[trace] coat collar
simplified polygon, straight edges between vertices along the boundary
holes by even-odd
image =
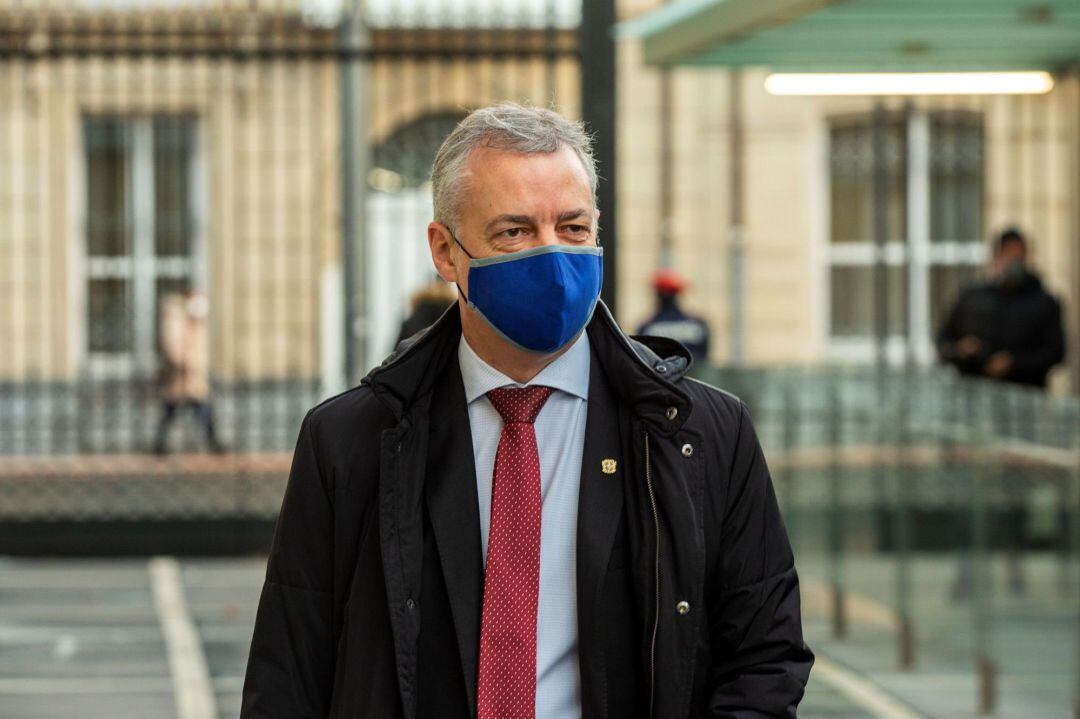
[[[470,715],[475,716],[479,642],[481,618],[483,575],[480,520],[478,510],[473,446],[465,394],[458,373],[458,359],[455,353],[449,358],[443,380],[434,388],[432,402],[445,421],[431,423],[425,492],[429,515],[437,546],[459,650]]]
[[[633,410],[638,417],[661,435],[670,436],[681,428],[690,414],[691,404],[689,397],[677,384],[690,366],[690,353],[678,343],[670,340],[648,337],[630,338],[619,327],[604,303],[599,301],[587,328],[590,344],[619,399]],[[429,393],[445,368],[450,357],[456,354],[461,334],[459,306],[454,303],[434,325],[401,343],[396,351],[362,380],[401,422],[405,419],[412,404],[419,398]]]
[[[625,476],[627,464],[620,437],[618,412],[612,387],[593,352],[589,380],[589,397],[580,480],[577,528],[576,568],[578,611],[578,643],[581,684],[582,715],[588,717],[608,717],[608,664],[619,662],[620,658],[607,656],[602,630],[605,625],[602,594],[623,509]]]
[[[672,340],[649,337],[630,338],[620,328],[603,302],[598,302],[596,311],[587,328],[594,351],[620,400],[632,409],[637,416],[661,435],[670,436],[681,428],[689,416],[691,409],[690,397],[677,385],[690,367],[690,353],[680,344]]]

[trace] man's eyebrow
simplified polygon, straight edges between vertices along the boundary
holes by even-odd
[[[533,217],[525,215],[521,215],[504,214],[496,217],[489,222],[485,227],[485,234],[490,232],[499,225],[504,224],[522,224],[531,226],[535,225],[535,221]],[[557,219],[557,223],[565,222],[583,217],[587,217],[589,213],[584,207],[572,210],[568,210],[560,214]]]
[[[505,214],[498,216],[490,221],[485,227],[485,233],[489,232],[497,226],[501,224],[525,224],[531,226],[535,224],[533,217],[522,215],[515,215]]]
[[[565,222],[571,220],[580,218],[588,215],[588,211],[582,207],[578,209],[564,212],[558,217],[558,222]]]

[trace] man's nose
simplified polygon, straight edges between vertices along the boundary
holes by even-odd
[[[549,226],[541,226],[538,230],[537,235],[538,241],[540,246],[553,245],[561,244],[554,224]]]

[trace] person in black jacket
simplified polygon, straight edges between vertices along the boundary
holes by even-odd
[[[996,241],[988,278],[965,289],[949,313],[937,337],[940,357],[964,375],[1036,387],[1045,387],[1049,370],[1063,360],[1065,347],[1059,302],[1043,288],[1037,275],[1027,267],[1027,242],[1017,229],[1007,229]],[[1015,594],[1024,593],[1026,585],[1020,553],[1023,546],[1028,491],[1031,481],[1027,471],[1005,462],[1000,475],[1001,503],[1005,516],[996,539],[1005,548],[1008,585]],[[1004,397],[996,397],[995,414],[1004,433],[1016,432],[1020,425],[1030,424],[1031,419],[1008,409]],[[966,599],[974,589],[970,562],[962,560],[951,592],[955,599]],[[966,545],[972,542],[970,516],[965,508],[955,523],[959,544]]]
[[[1020,231],[1009,229],[1001,234],[996,244],[989,278],[964,290],[950,311],[938,334],[937,343],[942,360],[954,366],[964,375],[979,376],[1026,385],[1045,387],[1049,370],[1063,360],[1065,349],[1060,306],[1057,300],[1045,291],[1038,276],[1027,267],[1027,243]]]
[[[674,340],[632,341],[598,299],[602,274],[594,162],[585,128],[549,110],[505,104],[474,111],[441,146],[432,172],[435,218],[427,231],[437,272],[460,287],[460,300],[426,331],[408,340],[357,386],[312,408],[302,422],[259,602],[243,691],[241,718],[487,719],[795,717],[814,660],[802,635],[798,576],[764,457],[744,403],[729,394],[685,377],[689,353]]]

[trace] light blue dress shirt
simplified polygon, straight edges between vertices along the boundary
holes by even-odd
[[[581,719],[576,580],[576,547],[579,486],[585,434],[591,350],[584,331],[571,347],[527,384],[555,388],[534,423],[540,463],[542,508],[537,643],[536,719]],[[489,390],[506,386],[523,387],[479,358],[462,336],[458,355],[468,409],[474,451],[484,567],[487,559],[493,469],[504,421],[485,396]]]

